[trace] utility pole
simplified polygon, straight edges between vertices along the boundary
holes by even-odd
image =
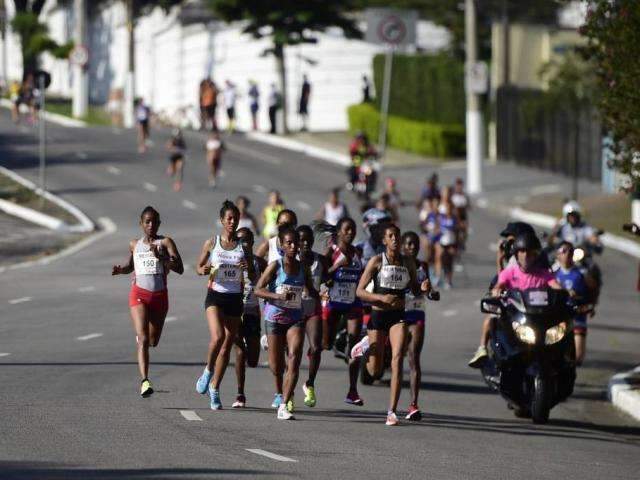
[[[394,47],[393,45],[388,45],[385,57],[384,72],[383,87],[381,103],[381,118],[378,142],[379,144],[380,159],[385,157],[388,123],[388,116],[390,97],[391,78],[393,61]]]
[[[2,42],[2,79],[6,88],[10,87],[9,86],[8,70],[7,47],[7,13],[5,4],[5,0],[0,0],[0,38]]]
[[[133,0],[126,0],[127,18],[126,22],[128,43],[127,55],[128,59],[128,68],[125,80],[123,110],[123,123],[126,128],[132,128],[134,125],[134,112],[133,105],[135,97],[134,70],[134,56],[135,52],[134,33],[134,17]]]
[[[88,75],[86,63],[75,61],[73,67],[73,93],[72,112],[74,117],[79,118],[85,117],[88,112]],[[83,49],[86,53],[86,27],[87,13],[85,0],[74,0],[74,10],[75,16],[74,37],[75,49]]]
[[[465,67],[466,79],[466,102],[467,106],[466,117],[467,176],[467,189],[470,194],[478,194],[482,192],[483,139],[483,117],[481,112],[479,95],[473,92],[470,83],[470,76],[477,63],[476,7],[475,0],[465,0],[465,31],[466,63]]]

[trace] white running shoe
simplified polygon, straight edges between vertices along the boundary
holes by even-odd
[[[294,419],[294,415],[287,410],[287,406],[284,402],[278,407],[277,418],[280,420],[292,420]]]
[[[261,338],[260,343],[262,350],[266,352],[267,350],[268,352],[268,338],[266,334],[263,334]]]
[[[363,356],[368,350],[370,346],[369,344],[369,340],[368,336],[364,336],[359,342],[355,344],[351,350],[350,354],[351,358],[355,358]]]
[[[396,413],[392,411],[389,411],[387,416],[386,423],[387,426],[397,426],[399,423]]]

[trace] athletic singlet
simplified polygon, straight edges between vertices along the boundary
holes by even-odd
[[[284,209],[284,205],[276,205],[275,207],[267,206],[264,210],[265,224],[263,228],[263,236],[266,238],[270,238],[277,234],[277,218],[279,213]]]
[[[243,228],[247,228],[253,232],[254,234],[256,233],[253,228],[253,223],[250,217],[243,217],[245,218],[240,218],[238,224],[238,229]]]
[[[243,285],[242,270],[239,264],[245,257],[244,252],[239,242],[236,247],[230,250],[225,250],[221,245],[221,240],[220,236],[216,236],[214,245],[210,252],[210,258],[211,270],[209,284],[209,288],[220,293],[239,293],[243,292]]]
[[[410,277],[409,270],[405,264],[405,258],[401,256],[401,265],[390,264],[385,253],[381,253],[382,263],[379,270],[373,277],[374,285],[374,293],[381,294],[392,294],[404,298],[406,290],[410,282]]]
[[[463,193],[457,193],[455,192],[451,194],[451,201],[454,207],[461,209],[467,208],[468,204],[468,200],[467,196]]]
[[[312,252],[314,257],[314,260],[312,264],[309,268],[310,273],[313,285],[315,290],[319,292],[322,279],[322,264],[320,260],[319,256],[316,252]],[[315,298],[309,296],[305,288],[303,295],[303,301],[311,301],[315,302]]]
[[[213,151],[217,150],[221,148],[221,140],[211,139],[206,141],[206,150],[209,151]]]
[[[339,220],[346,216],[346,209],[344,204],[339,203],[336,207],[332,206],[330,202],[326,202],[324,206],[324,219],[328,224],[336,226]]]
[[[301,311],[302,307],[302,295],[305,283],[305,273],[302,264],[299,264],[299,269],[296,275],[288,275],[284,268],[283,259],[277,259],[278,268],[276,277],[269,285],[269,291],[276,293],[284,293],[291,294],[290,300],[267,300],[269,304],[283,310],[294,310]]]
[[[283,259],[282,251],[279,245],[279,241],[277,236],[276,236],[269,239],[268,244],[268,263],[272,263],[274,261]]]
[[[425,305],[425,299],[424,295],[414,296],[410,289],[407,289],[405,299],[405,312],[418,311],[424,311]],[[427,279],[427,272],[422,263],[420,262],[418,267],[416,270],[416,281],[420,284]]]
[[[438,221],[440,228],[441,235],[440,240],[441,245],[446,246],[454,245],[456,242],[456,237],[455,233],[456,221],[454,217],[441,214],[438,217]]]
[[[134,276],[133,283],[142,289],[154,292],[167,289],[166,275],[163,262],[157,259],[151,250],[150,245],[144,243],[143,237],[136,242],[133,255],[134,265]],[[152,242],[160,248],[160,244],[163,238],[161,237]]]
[[[257,282],[251,282],[248,276],[248,272],[245,270],[243,273],[243,300],[245,312],[250,310],[255,311],[259,309],[259,304],[258,299],[255,295],[254,290]],[[256,278],[259,278],[260,272],[258,261],[254,257],[254,270],[256,273]]]
[[[355,292],[363,270],[363,264],[358,252],[354,250],[354,254],[349,265],[340,267],[332,274],[333,284],[329,291],[330,304],[352,305],[361,304],[360,300],[356,298]],[[345,256],[337,245],[332,245],[333,250],[331,255],[332,265],[336,264]]]

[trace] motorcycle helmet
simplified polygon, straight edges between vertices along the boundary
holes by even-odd
[[[562,209],[563,216],[565,217],[570,214],[573,213],[579,215],[581,214],[582,210],[580,205],[575,201],[569,201],[564,204],[564,205]]]
[[[517,235],[514,244],[514,248],[516,252],[523,250],[532,251],[536,251],[541,249],[541,243],[536,235],[529,232],[530,233],[521,233]]]
[[[506,238],[510,236],[517,236],[525,233],[535,235],[535,231],[531,225],[525,222],[517,221],[515,222],[509,222],[505,228],[500,234],[500,236]]]

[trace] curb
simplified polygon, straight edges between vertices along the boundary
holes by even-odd
[[[280,136],[256,132],[247,132],[246,138],[253,141],[264,143],[304,154],[322,160],[341,166],[347,166],[351,165],[351,159],[348,154],[343,154],[319,147],[311,146],[299,141],[280,137]]]
[[[633,370],[616,374],[611,377],[608,386],[608,395],[610,400],[616,407],[632,416],[637,420],[640,420],[640,365]]]
[[[86,122],[68,117],[63,115],[45,111],[44,115],[46,120],[50,122],[58,124],[62,126],[74,128],[83,128],[89,126]],[[10,100],[2,98],[4,99],[0,99],[0,106],[11,109],[13,104]]]
[[[62,208],[72,215],[78,220],[78,224],[74,225],[69,225],[61,220],[26,207],[21,206],[5,200],[0,200],[0,209],[9,214],[52,230],[68,233],[87,233],[95,230],[95,225],[84,212],[65,200],[49,192],[43,191],[30,181],[11,170],[4,167],[0,166],[0,172],[20,184]]]
[[[554,227],[557,222],[557,218],[548,215],[526,210],[519,207],[493,207],[493,209],[514,219],[526,222],[539,227],[550,229]],[[601,237],[602,244],[607,247],[621,252],[633,257],[640,259],[640,245],[626,238],[607,233],[604,233]],[[475,202],[481,209],[490,209],[492,206],[486,198],[480,198]]]

